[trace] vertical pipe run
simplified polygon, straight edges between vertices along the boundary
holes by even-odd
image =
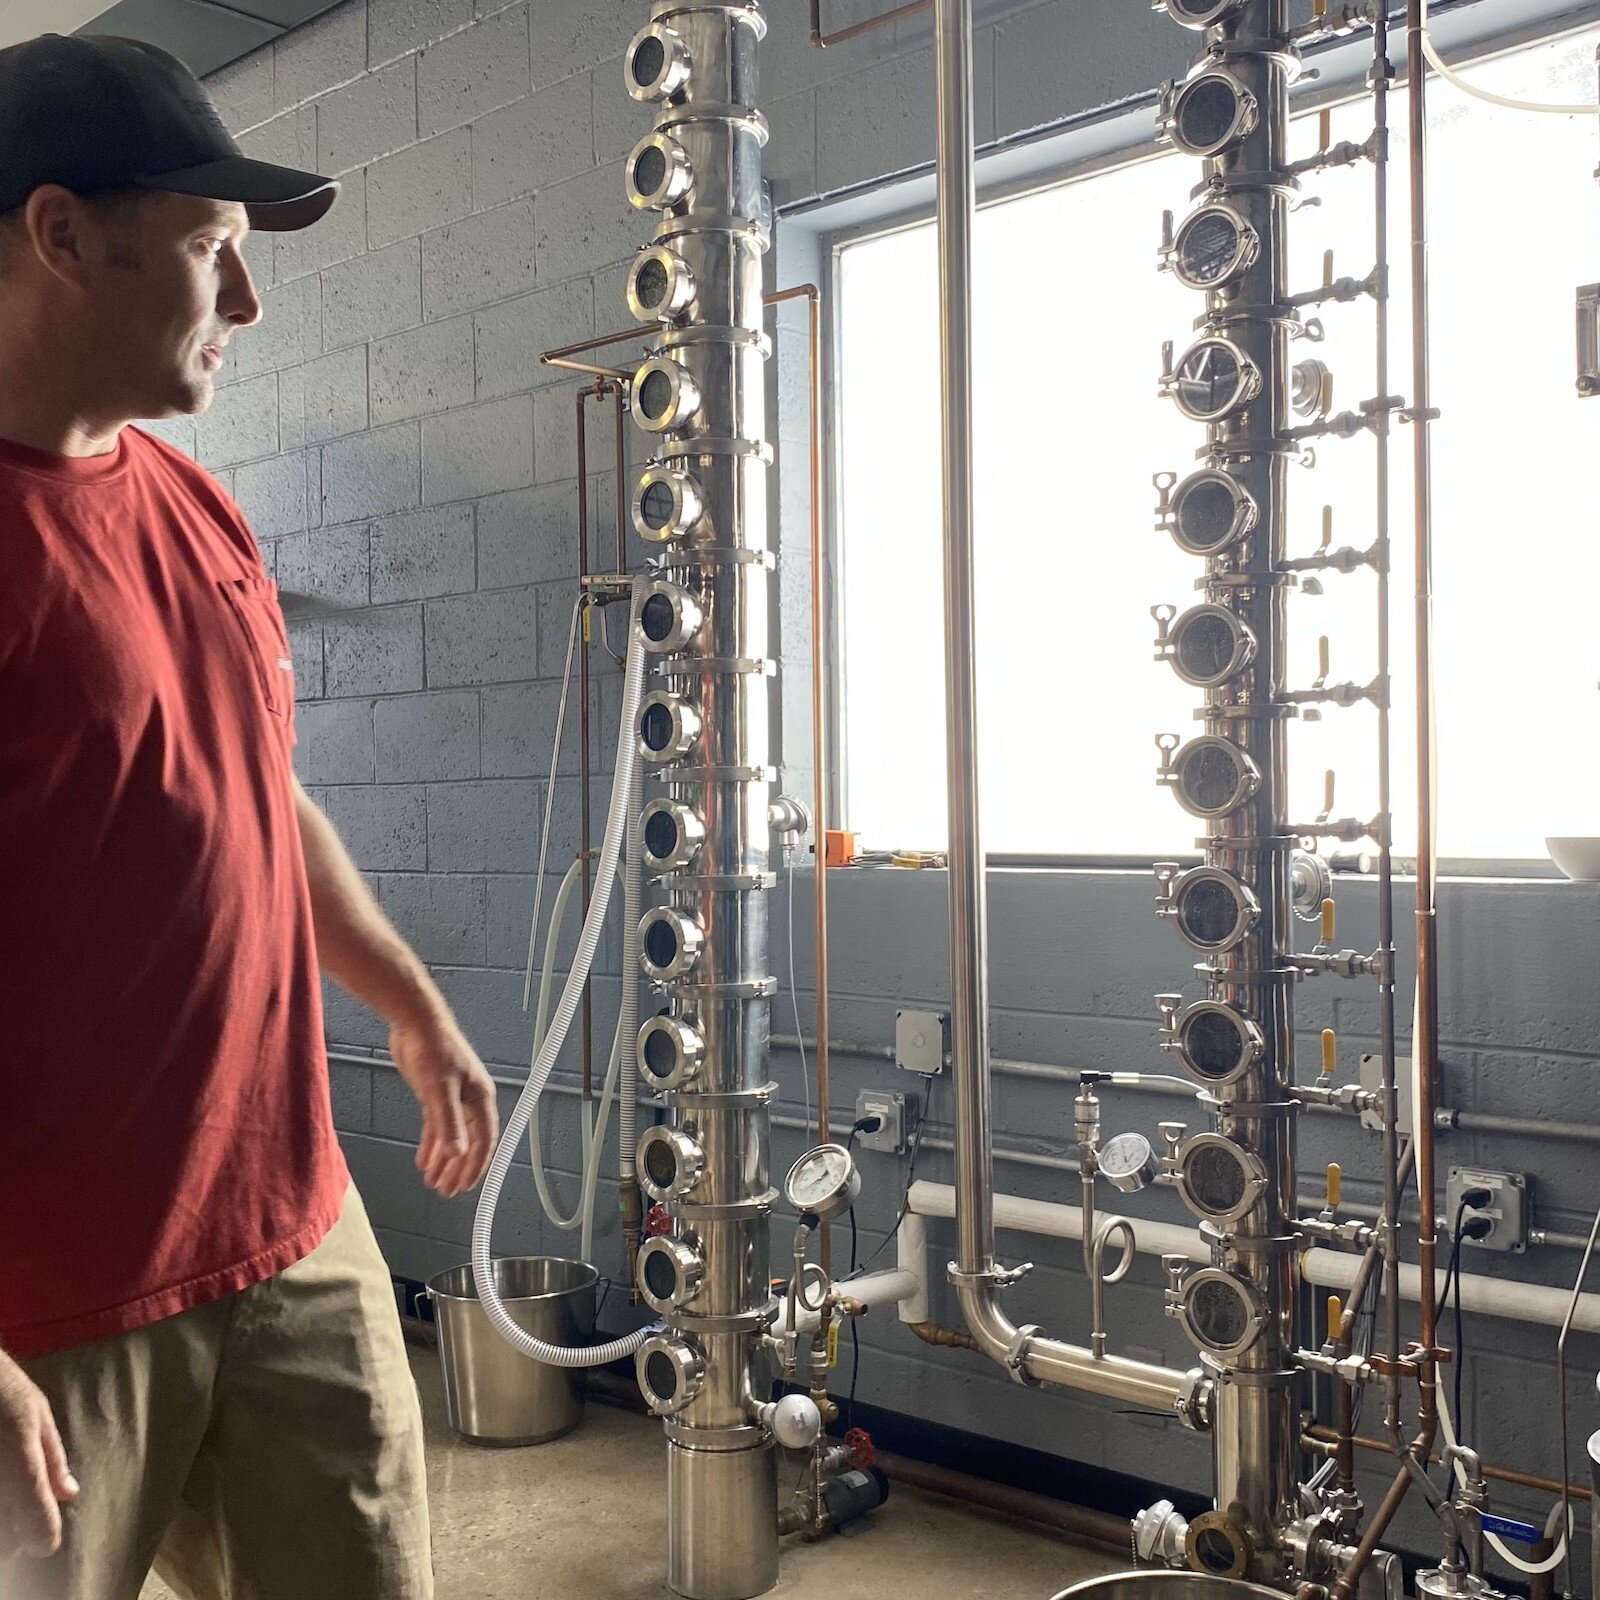
[[[989,1144],[989,1074],[986,905],[978,781],[972,462],[971,300],[972,226],[975,210],[974,135],[972,96],[971,0],[935,0],[936,112],[938,126],[937,213],[940,282],[948,845],[948,882],[952,971],[952,1051],[968,1092],[956,1098],[959,1119],[971,1097],[982,1138],[963,1141],[956,1180],[966,1199],[958,1223],[958,1269],[964,1278],[985,1278],[993,1272],[992,1156]]]
[[[1421,0],[1408,0],[1407,15],[1409,98],[1411,265],[1414,553],[1418,820],[1416,891],[1417,1007],[1414,1052],[1418,1090],[1417,1125],[1420,1266],[1423,1286],[1419,1339],[1423,1348],[1421,1384],[1424,1423],[1436,1412],[1434,1353],[1436,1342],[1435,1273],[1436,1216],[1433,1117],[1436,1096],[1438,1041],[1436,798],[1436,756],[1433,721],[1431,434],[1426,163],[1426,77]]]
[[[948,844],[952,972],[952,1070],[957,1256],[951,1275],[975,1347],[1022,1379],[1060,1385],[1179,1415],[1190,1426],[1204,1425],[1206,1390],[1190,1375],[1159,1365],[1102,1354],[1012,1323],[997,1301],[1007,1279],[996,1266],[988,1031],[986,900],[979,814],[972,464],[971,297],[972,228],[976,210],[972,89],[971,0],[935,0],[938,224],[941,301],[942,451],[943,466]]]
[[[768,948],[770,748],[769,572],[762,265],[769,241],[763,215],[760,156],[768,131],[757,105],[757,46],[767,27],[758,0],[657,0],[623,59],[628,92],[653,107],[657,124],[624,163],[632,205],[655,216],[654,238],[630,271],[628,298],[636,319],[658,325],[632,384],[634,421],[652,437],[652,459],[632,488],[632,522],[665,558],[639,616],[657,670],[637,730],[657,794],[641,832],[667,902],[641,919],[643,958],[662,1008],[639,1032],[637,1066],[652,1090],[664,1094],[676,1142],[671,1179],[640,1164],[672,1218],[671,1235],[640,1250],[639,1289],[667,1326],[644,1346],[635,1362],[643,1393],[667,1428],[667,1584],[689,1600],[751,1600],[778,1581],[775,1444],[755,1413],[769,1381],[760,1340],[776,1313],[768,1281],[770,1185],[768,1046],[773,980]]]
[[[1377,788],[1381,835],[1378,841],[1378,901],[1380,973],[1380,1054],[1383,1097],[1383,1200],[1379,1228],[1386,1319],[1384,1349],[1393,1358],[1400,1354],[1400,1297],[1399,1206],[1405,1184],[1400,1175],[1398,1084],[1397,1073],[1391,756],[1392,674],[1391,656],[1390,413],[1381,409],[1375,439],[1375,558],[1377,597],[1377,676],[1382,689],[1377,704]],[[1387,4],[1375,8],[1371,82],[1374,112],[1375,377],[1377,398],[1387,405],[1390,377],[1389,140],[1388,98],[1392,69],[1389,59]],[[1391,1373],[1385,1377],[1386,1421],[1391,1432],[1399,1428],[1399,1379]]]

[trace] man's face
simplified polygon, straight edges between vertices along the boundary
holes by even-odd
[[[162,192],[140,202],[131,214],[104,228],[104,250],[89,278],[86,319],[106,403],[132,419],[199,413],[211,405],[225,346],[236,330],[259,320],[261,305],[241,250],[249,225],[242,205]]]

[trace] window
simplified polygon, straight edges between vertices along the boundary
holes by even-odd
[[[1154,268],[1162,209],[1185,215],[1199,163],[1167,153],[984,207],[975,233],[975,462],[984,838],[990,853],[1154,857],[1193,850],[1195,825],[1154,781],[1157,733],[1190,731],[1199,697],[1152,657],[1153,604],[1189,604],[1199,567],[1153,528],[1153,473],[1188,470],[1203,434],[1155,392],[1163,340],[1185,341],[1199,301]],[[1579,401],[1574,388],[1574,288],[1600,275],[1595,119],[1499,111],[1438,82],[1429,90],[1432,312],[1436,669],[1442,856],[1542,859],[1546,834],[1600,832],[1600,401]],[[846,822],[872,847],[941,847],[944,841],[942,570],[936,240],[931,222],[846,244],[837,251],[839,522],[843,661],[841,719]],[[1398,849],[1414,841],[1409,428],[1397,424],[1391,442],[1394,805]],[[1374,580],[1369,572],[1322,578],[1323,593],[1290,600],[1290,686],[1315,677],[1319,635],[1330,636],[1333,680],[1370,681],[1375,671]],[[1375,712],[1363,706],[1290,725],[1294,815],[1320,810],[1324,769],[1336,770],[1341,815],[1375,811]],[[1290,553],[1315,549],[1324,503],[1333,508],[1335,543],[1366,547],[1373,537],[1374,445],[1368,436],[1319,444],[1315,469],[1291,476]],[[1329,247],[1338,273],[1364,277],[1373,263],[1372,181],[1367,165],[1306,180],[1321,204],[1290,216],[1295,285],[1314,285]],[[1486,88],[1539,101],[1592,99],[1596,29],[1473,66]],[[1404,94],[1392,97],[1391,392],[1410,394]],[[1376,393],[1372,303],[1326,307],[1326,341],[1313,352],[1334,370],[1336,410]],[[1371,105],[1361,99],[1335,112],[1333,137],[1364,139]],[[1314,148],[1316,117],[1295,121],[1296,155]]]

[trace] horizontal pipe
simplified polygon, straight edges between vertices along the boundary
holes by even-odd
[[[926,1293],[922,1274],[914,1270],[895,1268],[849,1280],[835,1282],[836,1291],[869,1308],[907,1302]],[[820,1321],[818,1312],[799,1306],[795,1318],[795,1331],[808,1334],[816,1330]],[[787,1309],[782,1309],[773,1332],[782,1333],[788,1330]]]
[[[1438,1129],[1509,1134],[1524,1137],[1600,1145],[1600,1125],[1443,1108],[1435,1112],[1435,1125]],[[989,1068],[994,1074],[1059,1083],[1077,1088],[1081,1068],[993,1056]],[[1192,1099],[1198,1090],[1163,1075],[1147,1075],[1143,1083],[1110,1085],[1142,1093]],[[855,1059],[893,1063],[897,1058],[893,1047],[830,1041],[830,1052]],[[791,1034],[774,1034],[771,1039],[773,1050],[814,1051],[816,1040]],[[1338,1107],[1313,1104],[1301,1108],[1318,1113],[1349,1115]]]
[[[919,1461],[880,1451],[874,1460],[890,1479],[927,1492],[939,1494],[982,1509],[1012,1516],[1070,1536],[1114,1548],[1126,1556],[1130,1540],[1129,1522],[1112,1514],[1077,1505],[1031,1491],[970,1476],[947,1467]]]
[[[1438,1129],[1498,1133],[1535,1138],[1541,1138],[1600,1145],[1600,1125],[1441,1108],[1435,1112],[1435,1125]]]
[[[1480,1469],[1486,1478],[1559,1496],[1563,1490],[1559,1480],[1500,1467],[1480,1462]],[[1338,1436],[1334,1429],[1320,1425],[1313,1425],[1304,1430],[1305,1438],[1320,1450],[1337,1446]],[[1388,1442],[1354,1434],[1351,1441],[1358,1447],[1393,1458],[1393,1447]],[[1572,1481],[1567,1487],[1573,1498],[1592,1498],[1591,1487]],[[1429,1465],[1441,1465],[1441,1457],[1435,1452],[1428,1457]]]
[[[1462,1309],[1485,1315],[1555,1327],[1562,1324],[1571,1295],[1566,1289],[1460,1274]],[[1067,1240],[1082,1239],[1082,1216],[1079,1207],[998,1194],[993,1198],[996,1226]],[[1195,1229],[1131,1218],[1137,1250],[1150,1255],[1185,1254],[1190,1260],[1210,1264],[1211,1254]],[[1319,1287],[1349,1289],[1360,1267],[1359,1257],[1321,1248],[1311,1248],[1301,1256],[1302,1276]],[[955,1191],[949,1186],[918,1180],[910,1190],[910,1210],[926,1217],[953,1218]],[[1600,1293],[1580,1294],[1572,1327],[1585,1332],[1600,1332]],[[1413,1265],[1401,1265],[1401,1296],[1415,1303],[1421,1299],[1420,1269]]]
[[[1079,1164],[1074,1156],[1055,1156],[997,1146],[992,1154],[1000,1161],[1069,1174],[1077,1174]],[[1529,1229],[1528,1244],[1534,1246],[1581,1250],[1586,1243],[1586,1236],[1539,1228]],[[326,1051],[329,1061],[398,1071],[392,1059],[385,1055],[371,1056],[334,1047]],[[553,1075],[546,1088],[549,1093],[581,1097],[582,1089]],[[811,1123],[778,1114],[771,1119],[774,1127],[810,1133]],[[920,1142],[924,1150],[953,1151],[953,1140],[925,1135]],[[1376,1218],[1377,1208],[1346,1202],[1342,1208],[1346,1215]],[[520,1088],[522,1081],[490,1067],[490,1076],[499,1085]],[[878,1047],[834,1046],[836,1052],[849,1055],[874,1053]],[[787,1044],[792,1047],[793,1037],[774,1036],[773,1045],[780,1048]],[[996,1071],[1004,1065],[1032,1066],[1037,1064],[993,1062]],[[1305,1199],[1301,1204],[1313,1207],[1321,1202]],[[883,1053],[892,1060],[892,1049]]]

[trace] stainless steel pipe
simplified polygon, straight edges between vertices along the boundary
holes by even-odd
[[[952,971],[952,1032],[958,1256],[952,1273],[967,1326],[986,1354],[1023,1378],[1070,1387],[1158,1409],[1174,1410],[1187,1387],[1186,1375],[1159,1366],[1106,1356],[1015,1326],[997,1303],[1006,1279],[995,1261],[989,1067],[985,871],[980,818],[977,726],[972,463],[972,240],[975,200],[971,0],[935,0],[938,231],[941,298],[942,451],[943,468],[948,848]]]
[[[667,1428],[668,1585],[689,1600],[750,1600],[778,1581],[775,1445],[754,1410],[766,1380],[760,1341],[775,1312],[768,1281],[770,1119],[768,897],[770,889],[769,578],[762,261],[769,244],[760,179],[766,125],[757,107],[757,48],[767,26],[758,0],[658,0],[623,58],[627,92],[656,109],[656,126],[625,163],[630,202],[658,223],[628,276],[628,301],[635,318],[658,329],[632,383],[633,418],[654,439],[654,456],[633,489],[632,523],[664,557],[664,572],[639,612],[659,673],[642,707],[637,736],[669,804],[647,806],[638,832],[668,900],[641,921],[642,960],[666,1006],[640,1032],[636,1057],[645,1084],[666,1098],[675,1140],[658,1148],[648,1181],[672,1217],[671,1233],[639,1254],[638,1286],[667,1324],[636,1361],[642,1393]]]

